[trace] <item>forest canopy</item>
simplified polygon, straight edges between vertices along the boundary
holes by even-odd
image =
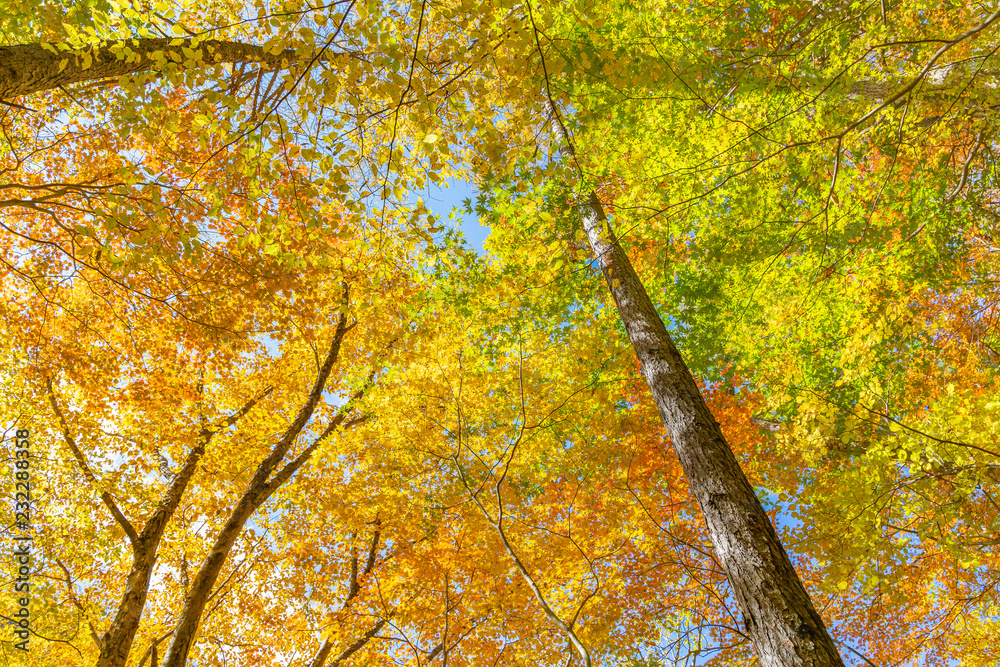
[[[0,638],[4,664],[37,667],[332,667],[336,665],[871,666],[994,665],[1000,621],[1000,140],[1000,11],[989,3],[939,1],[674,3],[657,0],[420,0],[415,2],[267,0],[0,0],[0,367],[8,550]],[[460,181],[478,194],[450,217],[428,208],[423,197]],[[457,220],[473,215],[491,230],[482,253],[471,249]]]

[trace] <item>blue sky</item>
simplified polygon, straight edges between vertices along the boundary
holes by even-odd
[[[448,213],[454,209],[462,207],[463,200],[468,198],[474,201],[476,196],[475,186],[467,182],[458,180],[450,180],[448,188],[429,184],[427,188],[419,193],[427,207],[442,220],[447,220]],[[478,253],[483,254],[483,243],[490,231],[489,227],[480,225],[475,215],[466,215],[458,214],[459,226],[463,232],[470,246],[475,249]]]

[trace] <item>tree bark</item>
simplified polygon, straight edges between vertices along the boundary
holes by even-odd
[[[361,588],[358,579],[358,560],[356,554],[352,559],[351,579],[349,583],[349,591],[342,605],[342,610],[346,610],[353,599],[360,592]],[[381,530],[377,527],[381,524],[376,519],[376,526],[365,567],[361,574],[362,579],[370,573],[374,566],[378,548]],[[332,649],[332,636],[327,636],[319,649],[309,664],[309,667],[323,667]],[[377,623],[375,628],[362,638],[363,642],[356,648],[347,647],[350,651],[341,654],[332,664],[337,664],[366,643],[370,638],[376,634],[385,622],[384,618]]]
[[[229,41],[207,40],[197,43],[189,39],[147,38],[106,42],[85,52],[61,51],[55,46],[50,51],[38,44],[27,44],[0,46],[0,99],[7,99],[80,83],[98,81],[149,71],[158,72],[170,67],[182,67],[188,62],[205,67],[220,64],[258,63],[268,65],[297,62],[303,58],[290,49],[276,53],[267,52],[260,46]],[[163,52],[167,62],[151,58],[155,52]],[[200,54],[200,58],[193,60],[184,52]],[[327,54],[325,60],[337,54]]]
[[[154,567],[160,539],[170,518],[176,509],[189,481],[202,457],[211,434],[206,437],[204,433],[199,443],[191,450],[180,472],[175,478],[139,537],[138,544],[134,551],[133,565],[127,577],[125,590],[121,598],[116,616],[103,638],[97,667],[122,667],[126,665],[145,605],[151,576]]]
[[[338,665],[362,648],[377,634],[386,623],[386,618],[381,618],[378,622],[363,635],[337,655],[330,664],[330,667],[334,667]],[[332,648],[332,643],[330,638],[326,638],[321,647],[310,663],[310,667],[324,667],[327,659]]]
[[[342,423],[354,400],[347,403],[312,445],[272,477],[275,469],[284,457],[311,416],[321,396],[332,368],[338,358],[343,337],[354,325],[348,326],[346,316],[341,314],[331,346],[308,397],[296,417],[266,458],[259,465],[250,483],[217,536],[212,548],[195,577],[186,596],[179,620],[163,661],[163,667],[181,667],[185,665],[198,628],[203,611],[226,560],[245,524],[256,510],[303,464],[319,444]]]
[[[197,444],[189,453],[180,471],[168,479],[169,485],[153,513],[147,521],[141,533],[137,534],[108,492],[102,492],[101,498],[128,536],[133,552],[133,564],[126,579],[126,585],[115,617],[109,629],[97,641],[100,651],[97,667],[125,667],[140,623],[159,544],[168,522],[176,510],[187,486],[217,429],[202,427]],[[46,377],[46,385],[51,406],[63,431],[63,437],[90,483],[96,484],[97,480],[72,434],[68,422],[58,404],[51,380]],[[221,422],[224,427],[232,426],[273,390],[269,387],[258,397],[250,401],[238,411]],[[68,580],[69,571],[63,566]]]
[[[762,506],[704,400],[697,385],[613,231],[596,194],[592,192],[579,206],[584,231],[609,287],[664,424],[690,486],[704,516],[713,546],[744,616],[745,632],[751,639],[763,667],[822,666],[843,666],[841,659]],[[563,155],[575,161],[573,146],[552,102],[547,103],[555,133],[562,144]]]
[[[103,638],[97,667],[125,667],[140,623],[146,600],[151,576],[155,563],[160,540],[170,519],[176,510],[189,482],[205,452],[206,447],[218,430],[202,428],[198,443],[189,453],[179,472],[173,476],[169,486],[153,514],[146,523],[134,548],[134,561],[126,581],[126,587],[113,622]],[[231,426],[273,390],[269,387],[261,396],[253,400],[223,422],[226,427]]]

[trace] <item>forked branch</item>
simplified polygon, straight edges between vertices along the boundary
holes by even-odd
[[[58,404],[50,378],[46,377],[46,386],[50,404],[61,426],[63,438],[81,469],[88,482],[96,487],[98,483],[97,479],[71,432],[68,422]],[[100,491],[101,499],[119,525],[123,529],[129,540],[134,552],[138,553],[140,546],[139,537],[135,529],[122,512],[111,494],[106,491]]]

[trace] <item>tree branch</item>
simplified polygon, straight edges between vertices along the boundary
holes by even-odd
[[[50,404],[61,426],[64,440],[80,466],[88,482],[95,486],[99,485],[96,478],[86,459],[73,437],[67,421],[57,402],[52,383],[50,378],[46,377],[46,386]],[[121,511],[111,494],[106,491],[100,491],[100,497],[116,521],[124,531],[127,536],[135,554],[139,553],[141,546],[138,534],[135,529]]]
[[[1000,11],[997,11],[980,24],[945,44],[940,47],[911,82],[870,111],[850,124],[840,133],[831,138],[841,139],[853,130],[913,90],[931,70],[936,62],[949,50],[960,43],[986,29],[1000,18]]]
[[[539,587],[519,557],[513,549],[502,526],[502,518],[494,521],[475,493],[471,489],[466,481],[464,474],[456,456],[453,460],[458,470],[461,481],[474,503],[479,509],[490,526],[494,528],[499,536],[503,546],[518,571],[531,590],[545,616],[565,634],[580,656],[585,667],[590,667],[591,663],[589,652],[572,628],[559,617],[546,601]],[[499,487],[497,491],[499,497]]]
[[[194,67],[206,69],[221,64],[237,64],[256,63],[278,67],[321,59],[327,61],[355,56],[347,53],[323,53],[321,57],[315,54],[303,56],[294,49],[287,49],[274,53],[252,44],[198,38],[188,39],[147,38],[135,40],[114,40],[73,50],[65,45],[20,44],[0,47],[0,99],[12,98],[84,82],[101,81],[144,72],[165,72],[183,70],[193,63]],[[184,52],[196,55],[190,59]]]
[[[73,584],[71,575],[67,567],[60,559],[56,558],[55,561],[64,573],[66,583],[68,588],[68,592],[71,602],[86,616],[86,611],[82,604],[77,597],[73,588]],[[87,621],[89,628],[91,637],[99,650],[102,645],[101,640],[93,624],[88,617]]]
[[[181,667],[185,665],[210,593],[237,539],[250,517],[273,493],[279,486],[277,477],[268,481],[277,465],[287,453],[311,417],[321,397],[332,369],[338,359],[344,337],[355,325],[348,325],[346,311],[349,300],[349,287],[344,283],[342,308],[327,356],[305,401],[295,418],[264,460],[258,466],[246,490],[230,513],[194,579],[189,596],[185,600],[174,634],[163,662],[164,667]]]

